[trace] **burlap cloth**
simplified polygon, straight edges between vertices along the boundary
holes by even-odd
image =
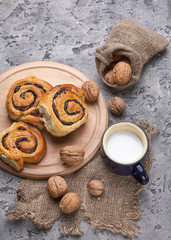
[[[162,36],[148,29],[141,26],[134,21],[130,19],[124,19],[119,22],[113,27],[109,36],[104,45],[103,45],[96,49],[95,56],[95,60],[98,73],[103,82],[109,86],[118,90],[122,90],[138,82],[141,72],[143,65],[149,61],[153,56],[162,51],[169,45],[169,42]],[[132,76],[130,80],[127,84],[120,86],[116,84],[112,85],[106,82],[104,78],[105,74],[111,69],[115,60],[114,60],[118,55],[123,56],[129,59],[132,69]]]
[[[79,224],[82,219],[92,224],[96,228],[109,230],[116,233],[120,233],[131,238],[138,235],[138,223],[137,221],[141,216],[139,193],[145,188],[136,181],[132,176],[119,176],[112,173],[107,169],[102,161],[99,150],[93,160],[88,163],[85,167],[76,172],[64,177],[68,184],[68,190],[79,193],[81,198],[81,206],[75,213],[66,215],[61,213],[58,206],[60,200],[55,200],[49,196],[47,189],[47,180],[26,180],[22,181],[17,191],[16,204],[15,208],[5,216],[8,218],[15,219],[22,218],[31,220],[40,228],[49,228],[56,220],[60,220],[60,230],[61,234],[81,235],[84,232],[79,228]],[[155,128],[146,121],[137,121],[136,123],[142,127],[146,132],[149,138],[150,146],[145,166],[148,173],[152,160],[150,153],[151,149],[151,136],[157,133],[158,129]],[[87,190],[87,183],[93,179],[99,179],[104,183],[105,189],[104,193],[99,197],[92,197]]]

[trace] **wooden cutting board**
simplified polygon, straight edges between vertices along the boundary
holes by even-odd
[[[75,171],[82,167],[91,160],[97,151],[100,144],[101,138],[104,131],[107,126],[108,120],[108,114],[106,104],[102,93],[100,93],[97,103],[87,104],[89,114],[87,122],[77,130],[64,137],[60,138],[52,137],[49,133],[44,130],[43,133],[45,137],[47,144],[47,151],[45,157],[37,165],[29,164],[25,164],[24,168],[21,172],[17,172],[13,170],[0,160],[0,168],[15,175],[26,178],[37,179],[43,179],[48,178],[53,175],[66,175]],[[71,84],[75,85],[79,87],[86,81],[90,80],[89,78],[79,71],[69,66],[53,62],[32,62],[20,65],[10,69],[0,75],[0,132],[4,130],[9,127],[12,123],[8,116],[5,106],[6,97],[11,85],[17,80],[32,75],[36,76],[41,79],[48,81],[53,87],[59,84]],[[82,146],[85,150],[85,156],[84,161],[82,165],[78,167],[71,167],[64,165],[60,159],[59,152],[62,147],[68,145],[77,145]]]

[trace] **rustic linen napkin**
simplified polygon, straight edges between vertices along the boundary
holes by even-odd
[[[96,49],[95,56],[95,60],[98,73],[103,82],[109,86],[118,90],[122,90],[134,84],[139,81],[139,79],[143,65],[146,63],[155,55],[166,48],[170,43],[162,36],[150,30],[139,25],[134,21],[130,19],[124,19],[119,22],[113,27],[109,36],[104,45],[103,45]],[[116,84],[111,85],[105,81],[104,76],[110,69],[115,57],[118,56],[123,56],[129,59],[132,69],[132,76],[130,80],[127,84],[121,86]]]
[[[105,166],[102,161],[99,151],[91,162],[90,162],[83,168],[76,172],[64,177],[68,185],[69,191],[76,192],[81,196],[81,206],[77,211],[71,214],[62,214],[59,209],[59,203],[60,199],[56,200],[50,197],[48,193],[46,180],[23,180],[17,191],[16,201],[16,205],[14,209],[6,215],[7,218],[16,219],[20,218],[32,220],[39,228],[49,228],[56,220],[60,220],[60,228],[61,234],[81,235],[84,232],[79,228],[79,224],[82,219],[92,224],[96,228],[103,229],[107,229],[113,232],[122,234],[129,237],[138,236],[138,224],[137,220],[140,219],[141,215],[139,195],[144,187],[135,181],[137,180],[130,176],[119,176],[112,173]],[[152,160],[150,153],[151,151],[151,136],[155,134],[159,131],[146,121],[137,121],[136,123],[144,129],[148,136],[150,144],[149,150],[145,164],[145,168],[148,173]],[[99,198],[91,196],[87,190],[87,183],[93,179],[99,179],[104,183],[105,189],[104,193]]]

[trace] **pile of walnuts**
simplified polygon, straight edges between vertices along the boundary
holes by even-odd
[[[62,197],[60,202],[59,205],[60,210],[64,213],[71,213],[77,210],[80,205],[80,195],[74,192],[68,192],[68,187],[66,182],[63,177],[57,176],[53,176],[48,179],[48,181],[47,185],[48,191],[51,197],[56,198]],[[80,165],[83,163],[85,152],[83,148],[79,146],[75,145],[71,145],[73,146],[67,146],[63,147],[60,151],[60,157],[63,162],[69,166],[75,167]]]
[[[68,188],[66,181],[61,177],[59,176],[53,176],[48,179],[47,187],[51,197],[56,198],[62,197],[61,202],[60,200],[59,206],[60,210],[64,213],[71,213],[78,209],[78,208],[80,205],[80,196],[76,193],[72,192],[68,192],[67,194]]]
[[[111,85],[117,84],[120,85],[124,85],[128,83],[131,78],[132,74],[132,69],[128,61],[129,60],[123,60],[121,61],[120,61],[114,65],[113,69],[110,70],[105,76],[105,80]]]
[[[48,191],[51,197],[56,198],[62,197],[59,204],[59,209],[60,207],[61,212],[68,214],[73,212],[75,211],[79,208],[80,204],[80,195],[74,192],[66,192],[68,191],[68,187],[66,182],[63,177],[57,176],[53,176],[49,178],[48,181],[47,185]],[[104,189],[104,186],[102,182],[98,180],[91,180],[88,185],[88,190],[91,195],[96,196],[97,196],[101,195]]]

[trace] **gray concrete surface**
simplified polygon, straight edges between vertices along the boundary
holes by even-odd
[[[110,114],[110,118],[116,121],[123,120],[146,119],[160,128],[161,132],[152,142],[152,149],[153,157],[157,159],[153,163],[151,170],[150,182],[145,188],[140,197],[142,202],[141,207],[143,216],[140,222],[140,227],[141,233],[138,238],[140,240],[147,240],[151,239],[162,240],[166,240],[171,239],[171,161],[170,153],[171,137],[171,112],[170,108],[171,104],[171,97],[170,93],[171,85],[171,67],[170,48],[154,57],[144,68],[139,83],[129,89],[119,93],[116,93],[101,82],[96,71],[93,53],[98,46],[104,43],[113,25],[123,18],[129,18],[133,19],[142,25],[163,35],[170,41],[171,35],[171,0],[122,0],[118,1],[114,0],[67,0],[63,1],[55,0],[0,0],[0,73],[12,67],[26,62],[37,61],[53,61],[63,63],[76,68],[98,83],[107,102],[111,96],[119,95],[126,101],[126,111],[121,118],[116,118]],[[84,222],[80,225],[85,231],[84,235],[78,238],[69,236],[62,237],[58,231],[59,224],[55,223],[51,229],[47,230],[38,230],[32,222],[20,220],[16,221],[6,220],[3,214],[13,208],[14,204],[16,190],[22,179],[0,170],[0,240],[53,240],[57,239],[70,240],[78,239],[85,240],[112,240],[110,239],[120,240],[125,238],[118,234],[114,234],[108,231],[94,230],[91,226]]]

